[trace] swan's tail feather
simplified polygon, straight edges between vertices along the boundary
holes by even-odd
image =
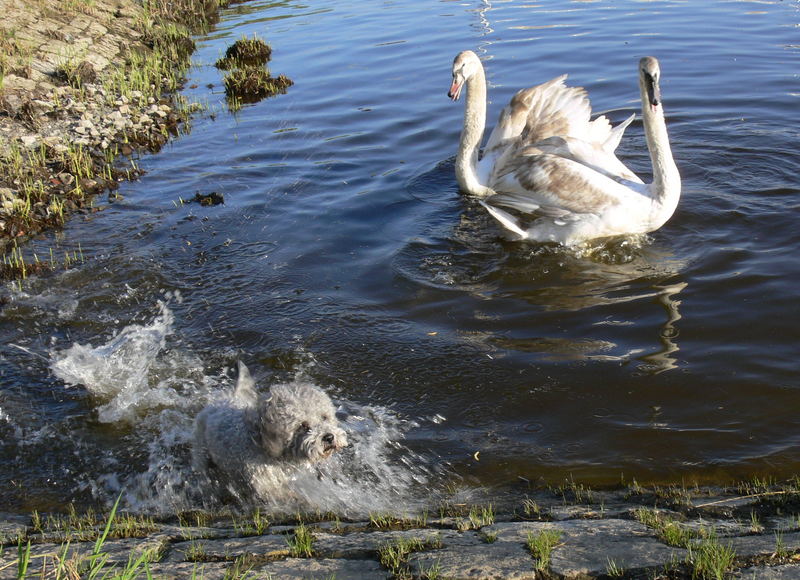
[[[612,153],[616,150],[621,140],[625,130],[632,122],[635,118],[637,114],[633,113],[625,120],[616,126],[612,128],[608,137],[603,144],[603,149]]]
[[[478,200],[481,205],[496,219],[500,222],[501,225],[510,231],[520,236],[520,239],[528,239],[528,233],[520,227],[519,222],[515,217],[501,209],[491,206],[482,200]]]

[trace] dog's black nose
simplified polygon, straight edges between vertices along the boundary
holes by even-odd
[[[331,446],[334,442],[334,435],[331,433],[327,433],[322,437],[322,441],[326,444]]]

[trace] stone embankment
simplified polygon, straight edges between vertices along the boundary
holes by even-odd
[[[60,0],[0,0],[0,134],[0,248],[12,241],[62,223],[74,211],[94,211],[94,195],[116,188],[117,181],[137,175],[135,157],[128,157],[139,148],[158,149],[188,115],[176,93],[194,47],[189,31],[207,25],[218,9],[218,0]]]
[[[417,578],[465,579],[604,578],[654,579],[701,578],[713,579],[734,578],[784,580],[800,578],[800,518],[798,508],[799,491],[772,491],[742,496],[707,490],[689,492],[625,490],[614,492],[588,492],[581,488],[578,494],[543,492],[535,501],[528,497],[504,516],[489,508],[448,505],[435,517],[422,516],[404,519],[376,515],[363,522],[304,518],[305,524],[269,524],[261,513],[251,520],[205,523],[194,513],[195,525],[154,524],[144,537],[107,540],[100,544],[84,529],[80,538],[67,543],[64,529],[49,532],[21,518],[8,519],[0,528],[6,542],[0,560],[0,578],[55,577],[59,568],[63,577],[89,577],[91,566],[101,562],[99,578],[113,569],[119,577],[194,578],[356,579]],[[20,577],[20,562],[27,562],[27,571]],[[29,541],[29,555],[22,555]]]

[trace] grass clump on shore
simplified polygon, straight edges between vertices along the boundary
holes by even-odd
[[[229,97],[235,97],[244,102],[252,102],[281,93],[285,93],[286,89],[294,83],[284,75],[273,77],[269,71],[263,67],[246,66],[231,70],[224,78],[225,93]]]
[[[127,168],[118,163],[119,154],[129,155],[137,149],[157,150],[187,122],[193,110],[173,95],[181,86],[195,46],[191,34],[207,30],[226,0],[122,0],[115,12],[96,0],[70,0],[57,3],[57,7],[40,0],[35,0],[16,11],[17,18],[9,18],[0,29],[0,112],[11,120],[14,129],[0,145],[0,247],[19,237],[27,237],[45,229],[61,226],[72,212],[91,208],[93,195],[116,188],[119,180],[135,178],[140,173],[132,160]],[[114,63],[98,68],[92,45],[79,49],[65,48],[48,82],[58,85],[53,89],[38,88],[20,90],[17,78],[14,91],[5,91],[10,76],[31,80],[39,62],[49,63],[39,40],[28,40],[26,22],[44,20],[53,30],[49,36],[56,42],[64,41],[58,25],[68,24],[80,13],[109,29],[110,41],[126,48]],[[53,119],[61,129],[56,134],[39,135],[40,128]],[[125,16],[125,25],[118,25],[120,16]]]
[[[72,508],[66,517],[43,520],[34,513],[34,529],[38,525],[43,532],[52,526],[63,528],[64,542],[57,553],[34,556],[31,552],[31,540],[19,539],[17,551],[17,578],[45,577],[45,571],[50,569],[56,578],[134,578],[144,573],[150,576],[147,567],[149,562],[156,561],[159,557],[159,549],[146,549],[137,554],[133,551],[125,565],[110,562],[106,546],[107,539],[117,537],[129,537],[128,533],[148,533],[153,530],[145,523],[144,529],[141,525],[142,521],[130,516],[120,516],[117,512],[120,499],[118,497],[104,522],[93,513],[89,513],[79,516]],[[88,554],[71,548],[71,541],[85,542],[95,540]],[[36,571],[32,571],[32,565],[41,559],[41,564]]]
[[[722,544],[714,534],[694,544],[689,544],[686,562],[692,570],[692,577],[701,580],[723,580],[732,568],[737,554],[730,544]]]
[[[390,514],[370,512],[369,517],[369,527],[380,530],[403,530],[426,527],[428,523],[428,511],[423,511],[419,516],[398,516]]]
[[[661,540],[672,546],[687,548],[694,539],[701,537],[701,534],[695,532],[684,526],[673,517],[658,510],[643,507],[636,510],[633,515],[636,520],[655,531]]]
[[[32,517],[32,527],[34,532],[46,535],[54,535],[65,541],[86,541],[95,540],[101,536],[101,529],[105,525],[104,538],[121,538],[144,537],[159,529],[151,517],[121,513],[117,512],[117,503],[113,508],[111,514],[107,519],[91,509],[79,515],[74,505],[70,504],[66,514],[59,514],[49,515],[45,517],[34,510]]]
[[[256,35],[251,38],[243,37],[227,48],[224,57],[217,60],[215,66],[220,69],[227,70],[238,67],[247,66],[263,66],[270,60],[272,51],[270,46]]]
[[[465,531],[473,529],[478,529],[493,524],[495,520],[495,514],[492,504],[482,506],[471,506],[466,518],[457,518],[456,522],[456,526],[459,531]]]
[[[545,529],[537,533],[529,532],[527,536],[526,544],[535,560],[534,568],[538,571],[544,571],[549,567],[553,550],[561,544],[561,539],[562,535],[560,531],[552,529]]]
[[[223,80],[228,106],[232,112],[238,111],[244,103],[255,103],[265,98],[284,93],[294,82],[284,74],[273,76],[266,64],[270,59],[272,54],[272,48],[255,34],[253,38],[242,37],[227,48],[225,56],[217,61],[215,67],[226,71]]]
[[[408,567],[408,558],[412,553],[420,551],[440,548],[442,545],[441,539],[437,537],[427,539],[416,537],[409,538],[400,538],[395,541],[381,545],[378,549],[379,562],[392,573],[395,578],[411,578],[412,575]],[[435,565],[430,569],[424,572],[423,577],[430,578],[434,578],[438,577],[438,566]]]
[[[314,537],[312,532],[308,527],[301,523],[295,528],[293,536],[287,539],[292,557],[302,557],[309,558],[313,556],[313,549]]]

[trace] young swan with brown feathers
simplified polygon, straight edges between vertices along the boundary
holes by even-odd
[[[211,466],[223,472],[232,483],[258,490],[262,487],[257,479],[271,466],[276,467],[321,461],[348,444],[346,433],[340,428],[335,409],[328,395],[317,387],[306,383],[280,384],[272,386],[268,397],[260,396],[255,389],[255,384],[246,366],[240,362],[238,382],[232,397],[209,405],[199,413],[195,421],[193,456],[193,468],[200,473],[207,473]]]

